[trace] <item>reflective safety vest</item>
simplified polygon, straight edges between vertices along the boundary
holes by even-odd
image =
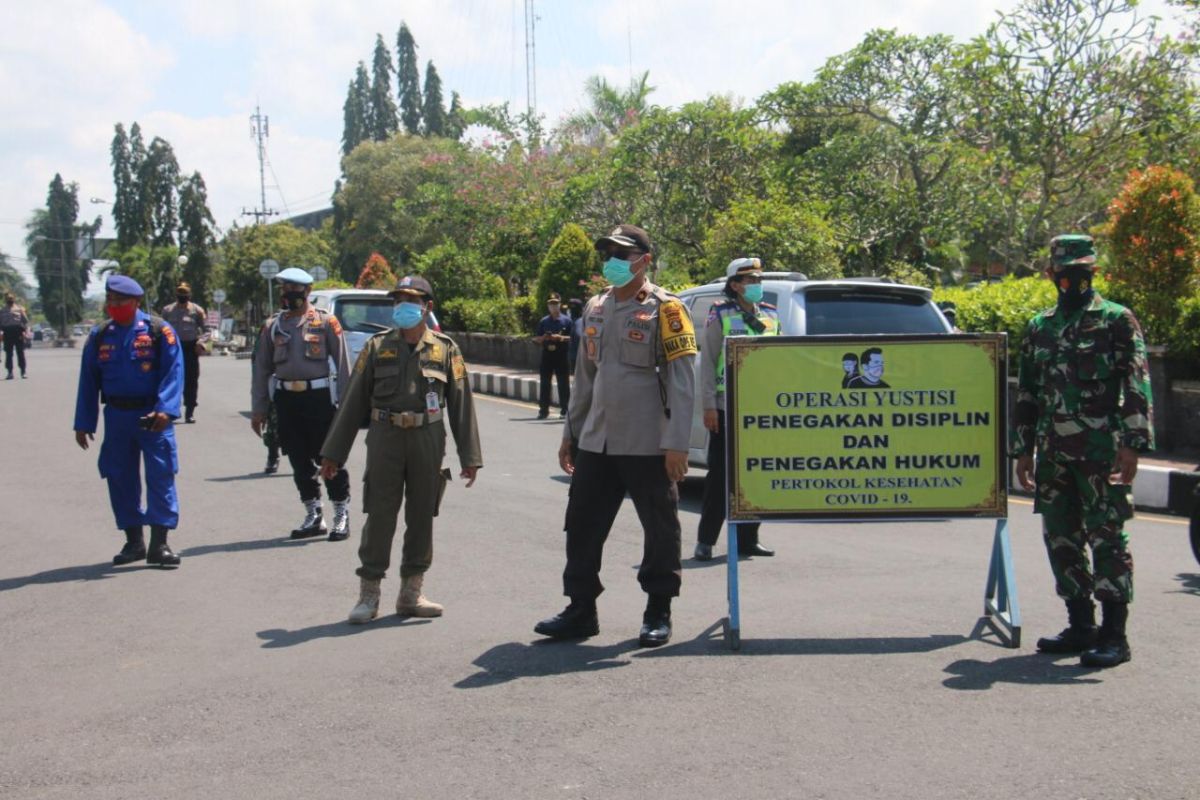
[[[736,301],[728,301],[715,306],[714,310],[721,322],[723,338],[731,336],[770,336],[779,335],[780,327],[777,309],[772,305],[761,303],[755,306],[755,316],[763,325],[763,330],[758,332],[750,328],[747,324],[740,307]],[[725,354],[723,345],[717,360],[716,389],[717,393],[725,393]]]

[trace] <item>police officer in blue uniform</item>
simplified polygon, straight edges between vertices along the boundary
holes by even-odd
[[[168,532],[178,526],[179,511],[175,483],[178,460],[172,421],[179,417],[183,382],[183,358],[177,335],[167,322],[139,310],[143,289],[129,276],[113,275],[106,284],[106,309],[109,319],[91,330],[82,354],[74,426],[76,443],[86,451],[96,431],[100,401],[104,402],[104,435],[99,457],[99,472],[107,482],[117,526],[126,534],[126,544],[113,560],[117,566],[142,560],[166,568],[178,567],[180,560],[167,543]],[[139,460],[144,460],[146,469],[146,504],[142,506],[142,483]],[[148,523],[151,530],[149,549],[145,546],[143,528]]]
[[[556,293],[550,293],[548,300],[548,313],[537,324],[533,341],[541,346],[539,401],[539,419],[548,418],[551,398],[551,377],[555,377],[557,381],[561,417],[565,418],[570,399],[570,388],[568,366],[568,354],[574,322],[569,315],[561,313],[561,297]]]

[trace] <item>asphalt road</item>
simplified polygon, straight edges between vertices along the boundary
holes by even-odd
[[[249,362],[204,358],[198,424],[178,427],[182,524],[173,541],[185,560],[177,572],[110,565],[120,543],[96,468],[96,450],[80,452],[70,431],[79,351],[38,349],[31,352],[29,381],[0,382],[0,511],[6,524],[0,578],[0,798],[414,797],[435,798],[1194,798],[1200,795],[1196,739],[1200,727],[1200,576],[1181,520],[1143,517],[1131,523],[1138,590],[1129,627],[1135,660],[1112,671],[1086,671],[1072,659],[1037,656],[1032,641],[1064,624],[1030,506],[1014,500],[1010,519],[1026,646],[1011,651],[978,624],[993,532],[992,522],[774,525],[762,531],[779,556],[741,562],[743,650],[732,654],[719,638],[725,607],[724,562],[686,563],[683,592],[674,609],[675,639],[657,651],[635,645],[644,597],[635,583],[641,531],[627,503],[608,541],[600,635],[582,644],[545,643],[531,632],[534,622],[561,609],[562,519],[568,487],[555,462],[559,422],[537,422],[533,406],[483,397],[477,400],[486,466],[471,490],[455,481],[436,525],[436,555],[426,594],[448,607],[443,619],[402,621],[391,614],[363,628],[343,622],[356,599],[357,507],[349,543],[286,540],[302,511],[289,475],[260,476],[265,451],[247,424]],[[689,555],[698,517],[698,482],[688,480],[681,513]],[[349,463],[356,495],[365,453],[361,438]],[[389,606],[400,582],[393,576],[383,584]]]

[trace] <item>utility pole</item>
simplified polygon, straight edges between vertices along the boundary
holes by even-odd
[[[534,116],[537,104],[536,95],[536,58],[535,35],[536,15],[534,9],[534,0],[524,0],[525,29],[527,103],[527,114],[531,120]]]
[[[251,125],[251,135],[256,141],[256,145],[260,176],[260,196],[261,204],[259,208],[248,210],[243,207],[242,216],[255,216],[257,225],[263,223],[267,217],[277,215],[277,211],[267,209],[265,197],[265,139],[269,137],[269,118],[261,114],[260,106],[256,103],[255,114],[250,117]]]

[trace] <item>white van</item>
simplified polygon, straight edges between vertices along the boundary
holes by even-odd
[[[774,305],[779,310],[780,334],[788,336],[836,334],[848,335],[952,333],[952,327],[932,300],[932,289],[893,283],[878,278],[825,280],[815,281],[795,272],[765,272],[763,276],[764,302]],[[682,291],[678,294],[688,308],[697,332],[698,345],[702,346],[702,334],[711,306],[728,298],[723,293],[726,278],[718,278],[707,284]],[[708,433],[702,422],[702,399],[697,392],[689,446],[689,464],[706,468]]]

